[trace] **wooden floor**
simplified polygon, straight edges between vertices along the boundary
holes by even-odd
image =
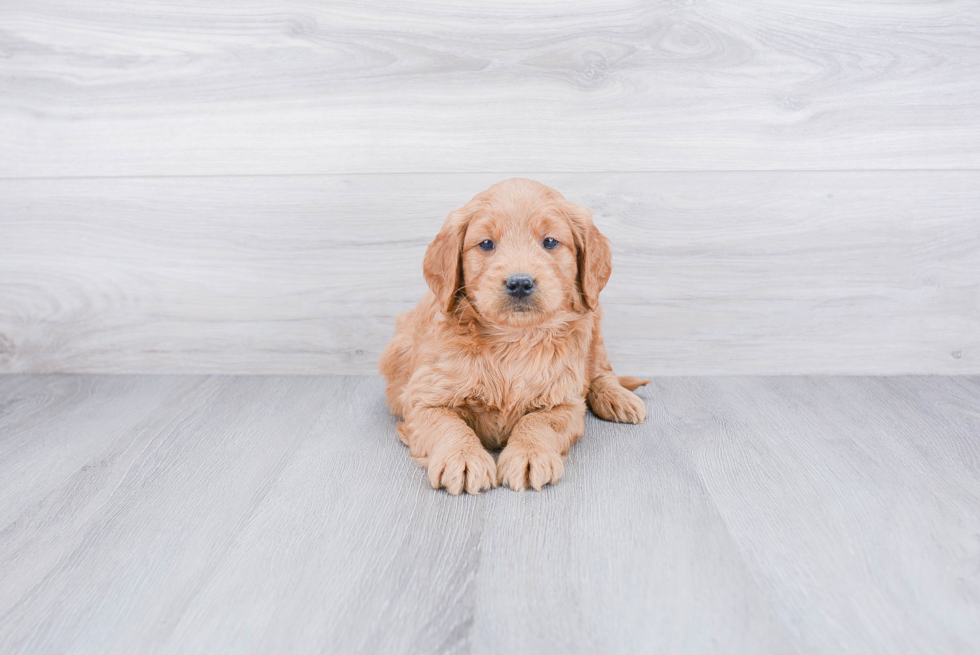
[[[785,377],[659,378],[642,391],[651,417],[639,428],[588,419],[586,436],[571,451],[562,482],[540,493],[496,489],[477,497],[452,497],[432,490],[398,439],[382,399],[382,380],[372,377],[6,376],[0,378],[0,653],[268,652],[391,653],[975,653],[980,651],[980,377]]]

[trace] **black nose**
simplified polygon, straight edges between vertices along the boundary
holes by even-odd
[[[520,299],[530,295],[533,291],[535,284],[534,280],[530,276],[523,274],[517,274],[509,277],[505,284],[509,295],[516,299]]]

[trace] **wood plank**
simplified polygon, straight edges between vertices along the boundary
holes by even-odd
[[[332,652],[491,653],[533,653],[541,643],[571,653],[615,652],[618,645],[647,648],[658,643],[690,645],[723,644],[721,652],[792,652],[778,618],[758,591],[691,470],[644,430],[589,421],[589,433],[568,464],[568,479],[542,494],[514,494],[501,488],[477,498],[453,498],[429,491],[421,470],[404,470],[405,455],[379,405],[382,385],[369,378],[340,403],[349,410],[323,424],[322,443],[311,442],[289,465],[226,560],[186,612],[167,647],[177,652],[206,652],[282,644],[303,651],[303,643],[328,644]],[[652,467],[611,481],[608,477],[626,461],[649,458]],[[212,608],[235,597],[241,610],[232,616],[216,616]],[[610,498],[624,498],[621,512],[605,511]],[[352,434],[352,440],[336,441],[337,434]],[[311,495],[310,479],[319,481]],[[683,592],[664,595],[664,588]]]
[[[336,380],[320,401],[322,416],[274,481],[232,544],[181,612],[164,641],[167,652],[272,651],[308,651],[400,653],[458,653],[478,610],[473,601],[473,580],[481,559],[478,544],[488,497],[454,497],[432,490],[422,469],[413,464],[395,432],[395,422],[384,406],[382,381],[374,376]],[[214,608],[223,606],[233,598],[238,611],[214,613]]]
[[[530,653],[549,649],[563,652],[970,653],[980,648],[976,534],[980,532],[980,378],[658,378],[641,392],[651,412],[647,424],[629,427],[588,419],[586,436],[571,450],[562,482],[540,493],[493,490],[477,497],[452,497],[429,488],[423,472],[411,462],[382,403],[383,382],[377,377],[9,377],[0,406],[16,399],[17,415],[0,414],[0,433],[35,434],[1,457],[0,498],[33,497],[18,517],[0,524],[0,651],[7,653],[257,652]],[[60,483],[48,490],[43,475],[13,483],[7,472],[18,463],[57,473]],[[142,401],[142,416],[132,428],[119,433]],[[48,438],[73,427],[73,439]],[[75,463],[63,467],[67,447]]]
[[[3,376],[25,383],[13,388],[0,388],[0,505],[0,531],[4,530],[15,520],[36,520],[28,508],[46,512],[54,511],[49,500],[54,490],[63,487],[66,479],[73,478],[79,487],[87,487],[100,479],[119,442],[129,440],[133,431],[139,431],[145,415],[193,382],[189,379],[162,376],[140,377],[39,376],[35,377]],[[106,455],[93,461],[93,452]],[[65,506],[58,511],[69,511]]]
[[[978,168],[980,157],[980,5],[970,0],[853,3],[846,0],[810,0],[775,5],[761,0],[650,3],[621,0],[601,6],[581,1],[396,4],[384,1],[306,2],[126,1],[10,0],[0,8],[0,144],[0,177],[422,172],[755,170]]]
[[[481,563],[474,586],[477,607],[471,647],[473,653],[797,653],[783,619],[760,588],[698,474],[675,440],[664,435],[656,419],[640,426],[623,426],[588,416],[585,437],[571,451],[561,483],[540,493],[491,493],[480,547]],[[642,388],[640,394],[650,407],[650,394]]]
[[[307,651],[356,652],[538,652],[533,646],[555,635],[573,653],[618,646],[677,645],[726,652],[792,653],[785,630],[757,587],[696,475],[674,444],[654,438],[649,428],[589,422],[589,435],[574,449],[564,482],[542,494],[515,494],[503,488],[478,497],[455,498],[430,489],[423,472],[410,461],[384,408],[379,378],[209,378],[150,412],[128,443],[116,442],[114,458],[92,449],[106,471],[99,483],[83,487],[70,478],[52,499],[72,494],[86,512],[52,511],[44,521],[17,522],[0,538],[0,559],[16,584],[0,586],[0,646],[4,652],[205,652]],[[59,454],[51,443],[35,465]]]
[[[198,382],[197,387],[148,414],[144,423],[125,438],[114,441],[110,453],[90,451],[91,462],[39,505],[71,502],[83,511],[40,512],[44,520],[16,521],[3,532],[4,570],[16,573],[11,582],[0,587],[0,648],[5,652],[62,652],[73,649],[104,652],[141,652],[171,631],[176,617],[207,580],[211,570],[235,541],[280,471],[324,411],[324,400],[333,394],[337,381],[296,377],[289,379],[257,377],[248,379],[213,378]],[[41,469],[59,450],[49,444],[44,457],[35,458],[34,466]],[[101,470],[84,486],[77,479],[88,467]]]
[[[0,372],[372,373],[380,351],[392,334],[395,314],[410,309],[426,291],[420,270],[423,251],[448,212],[497,180],[497,175],[374,175],[235,178],[0,180]],[[974,374],[980,371],[980,172],[798,172],[533,175],[594,211],[597,224],[614,242],[614,273],[603,297],[607,342],[614,365],[624,374],[890,374],[919,373]]]
[[[977,538],[980,533],[980,480],[976,467],[980,396],[964,394],[960,385],[978,385],[931,378],[880,380],[861,378],[717,378],[655,380],[651,390],[653,425],[668,438],[677,438],[704,482],[761,588],[776,606],[800,652],[969,653],[980,649],[980,579],[976,576]],[[970,423],[948,406],[957,405],[974,417]],[[926,408],[930,400],[942,399],[942,407]]]

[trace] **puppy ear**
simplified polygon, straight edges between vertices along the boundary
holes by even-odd
[[[451,314],[455,309],[457,294],[464,284],[462,265],[462,244],[469,221],[476,210],[472,201],[465,206],[450,213],[440,231],[428,247],[423,261],[423,273],[429,287],[436,297],[441,310]]]
[[[570,217],[576,233],[578,264],[578,280],[583,300],[588,309],[594,311],[599,307],[599,294],[606,285],[611,274],[612,256],[609,240],[597,230],[592,220],[592,212],[586,209],[567,202]]]

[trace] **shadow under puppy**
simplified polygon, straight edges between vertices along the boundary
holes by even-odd
[[[397,431],[414,459],[427,468],[431,485],[453,494],[476,493],[504,482],[515,490],[555,483],[562,477],[564,455],[583,433],[586,404],[602,419],[639,424],[646,418],[646,406],[631,390],[649,381],[614,375],[607,357],[600,328],[599,294],[612,272],[609,242],[593,224],[590,211],[569,202],[555,190],[529,179],[510,179],[494,185],[451,213],[427,250],[422,270],[431,291],[415,309],[398,317],[395,337],[382,354],[378,368],[388,381],[386,396],[392,412],[403,419]],[[502,448],[496,462],[486,448]]]

